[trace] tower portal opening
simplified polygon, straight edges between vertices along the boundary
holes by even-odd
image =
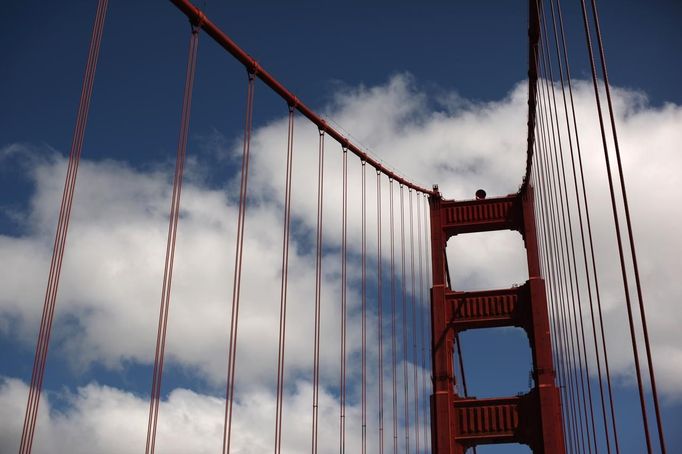
[[[460,291],[505,288],[523,284],[528,278],[528,272],[525,246],[521,235],[517,232],[509,230],[462,234],[450,238],[447,243],[446,252],[451,280],[452,290]]]

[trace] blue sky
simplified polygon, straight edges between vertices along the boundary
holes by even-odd
[[[469,197],[480,183],[490,194],[513,191],[521,176],[507,167],[521,155],[501,156],[466,134],[467,125],[482,138],[499,128],[501,145],[524,142],[523,83],[527,69],[526,3],[522,2],[395,4],[390,2],[333,4],[263,2],[225,6],[209,0],[203,7],[209,17],[309,106],[328,115],[379,157],[422,184],[438,183],[456,197]],[[0,40],[6,44],[0,93],[4,108],[0,114],[0,231],[5,267],[23,271],[22,279],[5,292],[0,309],[0,376],[29,381],[36,311],[47,274],[42,260],[54,228],[54,214],[47,206],[54,197],[70,142],[94,8],[90,1],[60,5],[29,1],[8,5],[1,19]],[[188,35],[187,20],[169,3],[110,2],[84,150],[85,163],[79,184],[86,194],[76,199],[75,228],[86,239],[109,234],[125,243],[127,234],[156,238],[167,204],[163,196],[175,150]],[[634,145],[652,143],[672,158],[679,145],[670,145],[680,123],[682,98],[680,62],[674,58],[682,48],[682,6],[674,1],[600,1],[611,83],[618,87]],[[187,204],[187,250],[215,233],[210,224],[231,225],[231,217],[213,213],[210,208],[234,208],[230,199],[243,114],[245,71],[205,36],[201,38],[190,135]],[[92,260],[116,249],[116,243],[90,255],[94,243],[74,241],[73,265],[65,269],[64,310],[49,361],[46,383],[52,403],[76,431],[79,421],[67,410],[89,401],[77,399],[77,387],[95,383],[112,387],[111,395],[128,390],[141,399],[130,404],[138,411],[150,384],[148,353],[135,342],[122,341],[131,333],[118,334],[121,347],[108,350],[96,335],[103,321],[97,317],[97,278],[80,293],[76,257]],[[463,338],[470,393],[481,396],[527,390],[527,355],[522,334],[505,332],[496,334],[466,333]],[[279,222],[277,167],[286,106],[261,85],[257,87],[255,124],[263,171],[254,177],[254,197],[273,202],[253,215],[253,223]],[[461,287],[503,286],[526,279],[516,265],[519,242],[503,235],[487,242],[461,246],[454,254],[468,254],[467,264],[452,265]],[[164,394],[181,387],[194,390],[199,398],[220,396],[220,367],[212,365],[213,356],[196,353],[217,341],[207,336],[206,343],[177,350],[164,379]],[[662,372],[666,393],[664,412],[670,452],[682,449],[682,441],[673,428],[682,421],[681,389],[673,383],[680,363],[680,337],[664,335],[659,352],[673,364]],[[624,364],[617,394],[624,452],[641,452],[636,396]],[[673,239],[641,222],[641,247],[652,272],[675,267],[656,238]],[[577,3],[566,10],[571,27],[572,71],[576,79],[588,76],[581,31],[576,25]],[[160,279],[148,287],[127,276],[120,294],[99,302],[115,304],[139,290],[154,313]],[[106,200],[143,232],[123,234],[102,227],[112,214],[100,206]],[[302,201],[298,215],[300,244],[295,264],[305,270],[309,206]],[[487,278],[486,268],[498,260],[472,257],[471,251],[492,251],[508,242],[511,258],[500,260],[503,270]],[[654,276],[649,282],[653,302],[679,296],[679,285],[660,289]],[[496,372],[477,357],[493,357],[509,368],[509,377],[501,387]],[[435,139],[448,120],[454,121],[456,143],[445,145]],[[638,187],[645,206],[651,176],[670,176],[653,165]],[[126,182],[133,205],[111,195]],[[335,241],[330,239],[329,282],[334,282]],[[304,384],[289,390],[293,409],[304,394]],[[17,434],[7,431],[0,438],[1,446],[15,446]],[[291,379],[305,381],[305,363],[295,366]],[[268,250],[270,236],[277,245],[279,227],[256,246]],[[414,157],[414,146],[423,147],[423,167]],[[112,326],[125,326],[130,320],[112,315]],[[267,385],[251,391],[267,401]],[[670,240],[667,252],[681,249],[679,240]],[[674,191],[675,181],[659,180],[662,187]],[[181,331],[195,334],[184,319],[178,326]],[[214,265],[219,268],[231,260],[229,252]],[[332,372],[327,382],[330,397],[334,396]],[[217,295],[228,287],[223,282],[214,289]],[[91,388],[102,400],[106,389]],[[646,129],[653,117],[660,127]],[[35,253],[35,261],[25,260],[28,251]],[[665,328],[665,317],[652,317]],[[113,290],[110,280],[99,289]],[[201,262],[202,254],[187,257]]]

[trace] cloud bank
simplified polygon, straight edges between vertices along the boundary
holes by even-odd
[[[52,354],[69,363],[74,375],[95,365],[118,371],[130,364],[152,364],[167,224],[171,168],[160,162],[140,170],[120,161],[85,161],[81,165],[61,282]],[[470,198],[479,187],[491,195],[516,192],[525,166],[526,83],[515,86],[503,100],[483,103],[465,100],[451,93],[440,93],[436,101],[407,75],[397,75],[381,86],[342,88],[324,112],[376,156],[423,186],[438,183],[445,197]],[[232,281],[238,175],[229,176],[223,185],[208,184],[209,152],[195,151],[183,191],[168,335],[167,360],[214,391],[209,395],[182,388],[170,390],[161,408],[159,445],[166,452],[214,452],[220,444],[229,306]],[[642,93],[616,89],[616,109],[660,390],[669,401],[682,398],[682,350],[679,331],[682,317],[677,305],[682,286],[676,277],[681,243],[675,228],[682,215],[675,207],[682,193],[674,174],[682,165],[678,144],[682,141],[682,106],[651,107]],[[277,350],[286,120],[281,118],[254,131],[238,354],[238,405],[235,415],[241,453],[269,451],[274,410],[273,392]],[[0,236],[0,333],[2,338],[32,346],[37,331],[66,162],[59,152],[34,152],[31,145],[12,144],[3,148],[3,160],[26,174],[35,189],[22,213],[11,213],[23,233]],[[290,453],[308,450],[311,385],[315,259],[313,243],[316,215],[317,130],[301,121],[296,124],[289,292],[285,410],[303,423],[299,430],[291,423],[285,444]],[[144,396],[94,383],[60,396],[67,407],[50,410],[49,394],[39,422],[38,447],[59,446],[58,452],[79,452],[77,445],[88,446],[88,452],[132,451],[143,445],[147,404]],[[590,85],[578,82],[575,91],[596,238],[610,357],[614,373],[627,387],[632,381],[631,352],[622,340],[627,327],[615,259],[600,145]],[[340,272],[341,156],[339,144],[327,142],[325,160],[325,253],[323,269],[322,341],[323,432],[332,452],[337,439]],[[521,241],[510,241],[510,234],[451,239],[448,249],[449,261],[457,270],[457,288],[504,287],[527,279]],[[350,207],[349,218],[349,370],[360,370],[360,313],[361,163],[349,156]],[[1,451],[16,449],[27,385],[7,377],[0,391],[5,424],[0,437]],[[369,282],[376,278],[376,174],[367,171]],[[349,448],[359,443],[359,384],[356,376],[349,383]],[[390,440],[390,337],[384,337],[385,426]],[[406,279],[408,311],[415,302],[418,315],[424,315],[427,301],[417,273],[415,289]],[[221,138],[212,142],[228,163],[237,162],[241,147]],[[369,291],[368,339],[377,339],[375,288]],[[389,226],[389,183],[382,184],[382,226]],[[410,242],[408,216],[406,254],[408,278],[411,254],[418,260],[417,236]],[[389,236],[383,236],[384,299],[387,295]],[[424,200],[404,191],[405,207],[425,209]],[[396,216],[396,266],[400,269],[400,222]],[[376,365],[377,342],[368,343],[368,362]],[[376,432],[377,402],[370,402],[371,429]],[[377,368],[372,366],[367,380],[371,391],[377,384]],[[31,168],[18,166],[15,156],[31,156]],[[400,427],[404,425],[401,396],[397,411]],[[398,390],[402,390],[402,363],[398,364]],[[399,210],[400,190],[394,186],[395,208]],[[402,304],[401,281],[397,282],[398,305]],[[415,442],[414,418],[411,414],[411,443]],[[384,334],[390,333],[390,319],[384,318]],[[413,390],[412,364],[408,363],[410,386]],[[418,368],[420,384],[426,373]]]

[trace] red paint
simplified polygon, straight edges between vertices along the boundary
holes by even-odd
[[[187,0],[171,0],[190,20],[201,28],[222,47],[245,66],[247,70],[261,80],[291,106],[297,110],[310,121],[336,141],[375,169],[404,186],[426,194],[432,194],[431,190],[421,187],[397,174],[383,165],[328,124],[315,112],[303,103],[274,77],[258,64],[256,60],[247,53],[204,15],[202,11]]]
[[[433,276],[433,284],[431,296],[434,393],[431,399],[433,451],[438,454],[464,454],[468,448],[481,444],[508,443],[522,443],[531,447],[535,453],[561,454],[565,452],[563,435],[560,396],[555,380],[545,287],[540,271],[533,205],[533,188],[527,185],[522,193],[497,198],[462,201],[442,200],[439,194],[430,197]],[[453,363],[454,338],[460,331],[493,326],[520,326],[527,332],[532,353],[535,387],[526,395],[489,399],[479,399],[457,395]],[[457,292],[447,287],[446,279],[445,246],[449,237],[459,234],[507,229],[518,231],[523,236],[527,254],[529,281],[517,288],[469,292]]]

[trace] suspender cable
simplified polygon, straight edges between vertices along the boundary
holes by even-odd
[[[383,361],[383,306],[382,275],[382,212],[381,189],[381,172],[376,171],[377,178],[376,182],[377,190],[377,284],[377,307],[378,319],[377,323],[378,343],[379,350],[378,353],[378,383],[379,405],[378,419],[379,441],[379,453],[383,454],[384,450],[384,435],[383,431],[384,411],[383,378],[384,374]]]
[[[619,453],[619,442],[614,405],[607,348],[606,347],[605,333],[599,286],[599,282],[594,251],[589,205],[585,183],[582,160],[582,156],[579,139],[577,121],[574,102],[570,69],[564,27],[561,1],[557,0],[557,7],[563,47],[563,54],[566,71],[570,100],[572,117],[576,136],[576,152],[578,159],[582,193],[585,210],[585,218],[587,227],[590,251],[592,270],[594,276],[595,294],[599,316],[601,339],[601,343],[604,355],[604,364],[605,368],[609,403],[614,440],[615,449],[617,454]],[[597,362],[600,380],[600,389],[602,385],[598,348],[595,340],[595,349],[597,356]],[[586,262],[586,270],[588,278],[588,291],[590,291],[588,266]],[[594,310],[591,308],[593,327],[594,325]],[[607,435],[607,448],[611,449],[608,442],[608,432]],[[586,243],[583,237],[583,245]]]
[[[429,239],[430,237],[430,228],[428,212],[428,196],[424,194],[423,213],[425,268],[425,301],[429,301],[428,282],[432,282],[431,261],[431,247]],[[432,350],[430,342],[431,336],[431,324],[427,322],[425,317],[423,321],[424,333],[424,356],[430,359],[432,355]],[[431,413],[424,410],[424,422],[425,438],[427,441],[427,449],[429,453],[432,447],[431,438],[426,436],[427,425],[430,430],[431,422]],[[429,372],[424,366],[425,373],[428,373],[429,382],[432,383],[432,368]],[[433,362],[424,360],[431,368]]]
[[[545,143],[545,172],[547,176],[546,182],[549,187],[549,214],[551,219],[549,240],[554,251],[555,264],[554,264],[556,292],[558,292],[557,301],[562,314],[561,321],[563,329],[564,345],[566,349],[567,367],[567,374],[571,390],[571,404],[573,411],[574,434],[580,437],[581,449],[584,453],[584,430],[578,430],[578,426],[583,426],[579,403],[583,400],[580,396],[580,389],[577,382],[576,363],[573,330],[569,329],[571,325],[567,315],[567,307],[568,292],[566,285],[565,259],[563,247],[563,243],[557,240],[557,234],[561,238],[562,229],[561,219],[558,213],[558,202],[555,167],[552,156],[556,154],[556,140],[553,123],[548,124],[551,120],[551,115],[548,111],[549,97],[549,88],[545,78],[545,83],[541,85],[541,99],[546,99],[546,102],[542,103],[541,119],[543,128],[543,136]],[[543,61],[546,74],[546,55]]]
[[[223,434],[223,454],[228,454],[230,451],[233,401],[234,397],[237,343],[242,266],[245,220],[247,204],[247,191],[250,144],[252,129],[254,91],[255,87],[255,73],[249,72],[248,77],[242,163],[241,172],[240,194],[235,255],[235,263],[229,338],[228,345],[228,359],[226,393],[226,401]]]
[[[548,304],[550,320],[552,324],[552,342],[556,347],[553,351],[554,364],[556,364],[558,380],[558,386],[562,395],[563,402],[569,402],[563,365],[563,349],[561,345],[559,333],[558,316],[554,294],[554,289],[551,281],[550,266],[547,240],[545,210],[544,207],[545,201],[539,173],[539,157],[540,153],[538,141],[536,142],[534,153],[534,162],[537,164],[532,167],[531,172],[532,184],[537,198],[536,199],[535,207],[537,212],[539,239],[539,245],[544,254],[540,254],[542,274],[547,280],[548,284],[547,291]],[[568,452],[573,452],[570,426],[569,405],[562,405],[563,427],[565,438],[568,444]],[[538,123],[536,123],[537,135],[540,138]]]
[[[548,304],[550,312],[550,319],[552,323],[552,342],[557,347],[553,352],[559,380],[559,386],[565,402],[570,402],[564,364],[564,351],[561,347],[561,327],[557,304],[553,286],[548,286]],[[547,236],[546,203],[543,187],[539,183],[534,186],[540,202],[536,206],[542,226],[540,230],[542,245],[542,249],[545,255],[541,255],[543,271],[543,275],[552,278],[551,271],[552,264],[549,260],[550,253],[548,251],[549,248]],[[567,405],[562,405],[564,429],[568,443],[568,451],[573,452],[572,446],[573,441],[569,436],[572,432],[570,412],[571,408]],[[539,171],[540,164],[538,160],[538,165],[533,168],[536,182],[540,181]],[[535,156],[540,157],[539,144],[537,145]],[[538,137],[540,137],[540,133],[538,129]]]
[[[344,145],[343,150],[343,161],[342,170],[343,176],[342,189],[343,193],[342,224],[342,274],[341,278],[342,282],[341,295],[341,331],[340,372],[340,394],[339,398],[340,410],[340,423],[339,427],[340,443],[340,454],[345,453],[345,410],[346,388],[346,332],[347,310],[347,232],[347,200],[348,196],[347,192],[347,150]]]
[[[415,265],[414,225],[413,204],[412,189],[408,189],[410,227],[410,261],[411,283],[412,311],[412,329],[413,351],[413,378],[414,400],[415,426],[415,453],[419,454],[420,450],[420,427],[419,404],[418,367],[417,334],[417,318],[416,307],[417,303],[416,294]]]
[[[565,318],[561,316],[562,303],[556,277],[557,257],[555,251],[555,243],[551,240],[554,234],[550,211],[551,203],[549,194],[545,194],[543,198],[544,226],[546,242],[545,246],[548,259],[548,272],[552,305],[554,309],[559,362],[559,373],[563,383],[564,398],[567,403],[564,407],[566,411],[566,427],[571,436],[567,436],[570,451],[575,453],[578,449],[577,444],[577,426],[573,383],[568,352]],[[543,188],[548,187],[544,160],[544,157],[538,160],[542,184],[538,187]],[[539,123],[543,136],[542,141],[545,142],[543,122],[539,117]],[[538,153],[538,158],[540,158],[545,149],[541,148]]]
[[[291,190],[293,155],[294,112],[294,107],[290,105],[288,116],[287,161],[286,166],[285,189],[282,254],[281,288],[280,301],[278,363],[277,392],[276,405],[275,440],[275,446],[274,450],[275,454],[279,454],[281,450],[282,426],[283,397],[284,381],[285,356],[286,322],[288,279],[289,245],[291,209]]]
[[[557,309],[555,313],[559,313],[559,337],[561,341],[560,351],[564,360],[565,365],[564,369],[569,389],[567,396],[570,404],[573,440],[575,450],[578,451],[578,429],[575,392],[572,370],[576,369],[571,364],[569,343],[566,325],[565,306],[562,301],[562,294],[558,276],[559,262],[559,254],[556,244],[556,218],[554,211],[555,201],[553,187],[549,182],[549,168],[546,157],[549,153],[548,136],[545,118],[545,112],[543,100],[544,96],[540,96],[539,105],[543,107],[539,112],[538,122],[542,136],[542,145],[539,156],[541,162],[540,171],[543,183],[541,187],[546,188],[545,209],[547,234],[549,254],[553,259],[550,263],[550,273],[554,299]],[[544,95],[543,84],[540,84],[540,93]]]
[[[424,276],[422,246],[421,198],[421,194],[416,194],[417,227],[418,247],[419,289],[419,315],[421,351],[421,373],[422,387],[421,391],[422,395],[422,423],[424,444],[426,449],[428,435],[427,428],[426,409],[428,404],[426,386],[426,377],[425,373],[426,369],[426,329],[424,317],[426,297],[425,296],[426,290]],[[414,385],[418,388],[418,384]]]
[[[581,0],[582,11],[585,34],[592,74],[593,85],[597,109],[610,193],[611,204],[617,241],[624,292],[625,297],[634,362],[635,366],[644,433],[648,452],[652,453],[652,447],[640,364],[630,296],[628,278],[625,263],[624,250],[621,237],[620,224],[615,197],[615,193],[603,116],[598,86],[596,68],[594,57],[585,1]],[[607,90],[607,100],[609,105],[612,122],[612,127],[621,185],[621,191],[626,212],[626,218],[634,267],[643,326],[645,335],[645,343],[647,351],[647,357],[650,361],[650,352],[640,288],[628,209],[617,138],[610,97],[610,92],[604,60],[600,33],[597,33],[599,47],[602,58],[602,66],[605,86]],[[654,393],[661,449],[665,453],[665,446],[662,434],[662,426],[659,419],[657,397]],[[595,26],[599,27],[596,12],[596,6],[593,4],[593,10]],[[652,391],[655,391],[655,381],[652,380]],[[653,369],[650,365],[650,375],[653,379]]]
[[[560,55],[559,36],[555,11],[554,0],[550,1],[551,10],[560,79],[562,88],[564,107],[571,157],[572,171],[577,208],[583,257],[590,310],[591,322],[597,369],[603,422],[607,452],[611,453],[609,426],[607,418],[599,349],[597,338],[593,299],[590,278],[590,271],[588,263],[583,220],[575,162],[574,152],[571,135],[570,118],[567,104],[562,67],[562,61]],[[574,114],[573,101],[565,38],[563,23],[561,23],[561,32],[564,66],[566,70],[571,105]],[[577,124],[574,117],[576,152],[580,152]],[[558,16],[561,17],[560,2],[557,1]],[[617,442],[615,452],[619,452]],[[596,448],[596,432],[595,434],[595,450]],[[589,383],[589,371],[588,374],[588,385]]]
[[[573,412],[574,433],[577,439],[575,447],[577,451],[579,445],[580,452],[585,452],[585,434],[587,430],[584,426],[580,402],[584,400],[581,396],[581,390],[578,381],[578,371],[575,349],[575,342],[574,333],[569,315],[568,303],[569,298],[566,283],[565,258],[563,244],[557,237],[561,238],[562,226],[558,208],[559,203],[557,194],[556,173],[552,156],[557,152],[553,151],[556,146],[549,123],[551,119],[547,106],[549,97],[546,82],[542,95],[546,97],[547,102],[543,103],[542,122],[545,138],[545,153],[544,160],[546,180],[548,187],[548,196],[550,224],[551,233],[549,237],[555,259],[553,269],[555,278],[556,296],[559,311],[564,343],[567,377],[571,391],[571,405]],[[591,449],[589,443],[587,449]]]
[[[367,404],[366,400],[367,388],[367,367],[366,324],[366,295],[367,291],[366,284],[366,194],[366,163],[362,160],[362,255],[362,317],[361,324],[362,350],[361,354],[362,358],[362,396],[361,400],[362,424],[362,453],[365,454],[367,450],[366,428],[367,424]]]
[[[198,26],[193,24],[190,41],[188,62],[179,141],[173,187],[173,192],[170,211],[168,235],[163,283],[158,326],[156,348],[148,424],[146,447],[146,453],[151,454],[155,451],[156,432],[164,361],[165,344],[170,301],[175,247],[179,214],[181,191],[191,107],[192,89],[194,79],[198,41]]]
[[[389,185],[390,237],[390,242],[391,258],[390,262],[391,274],[391,328],[392,346],[391,350],[392,366],[392,412],[393,434],[393,448],[394,454],[398,453],[397,414],[397,393],[396,370],[396,319],[395,272],[395,252],[394,248],[395,244],[394,225],[394,200],[393,179],[389,179]]]
[[[535,204],[536,218],[540,221],[538,227],[539,250],[544,251],[544,255],[540,253],[540,264],[543,276],[547,277],[551,277],[549,269],[546,232],[546,220],[544,212],[544,200],[543,187],[539,183],[539,176],[538,171],[540,153],[538,149],[540,145],[537,141],[534,145],[536,165],[531,168],[531,176],[532,180],[531,184],[535,191],[535,195],[537,202]],[[563,366],[563,353],[559,342],[558,314],[556,308],[556,303],[553,296],[552,287],[548,287],[548,305],[551,324],[552,343],[558,348],[553,349],[554,364],[556,364],[559,383],[559,389],[563,396],[564,401],[568,401],[565,377]],[[562,414],[564,422],[563,429],[565,438],[568,442],[568,452],[573,452],[572,447],[572,441],[570,437],[570,432],[568,424],[570,420],[567,405],[562,405]],[[541,137],[540,133],[538,128],[537,137]],[[539,128],[538,122],[534,127]]]
[[[316,243],[316,271],[315,294],[314,334],[313,371],[313,397],[312,436],[312,445],[311,450],[312,454],[316,454],[318,446],[319,395],[320,340],[321,296],[322,274],[322,236],[323,232],[322,215],[323,208],[324,148],[324,130],[319,130],[318,173],[317,212]]]
[[[565,230],[565,225],[559,212],[560,187],[558,183],[557,166],[553,157],[556,156],[556,140],[550,106],[545,105],[544,118],[544,126],[546,130],[548,144],[545,164],[548,177],[549,191],[550,215],[555,230],[550,237],[556,256],[555,272],[557,273],[558,296],[566,353],[569,382],[571,386],[573,399],[572,404],[574,412],[572,416],[578,420],[574,421],[576,434],[579,438],[581,452],[586,452],[585,443],[587,443],[587,450],[591,450],[587,421],[587,415],[583,421],[585,406],[581,407],[580,403],[584,403],[584,388],[580,379],[582,375],[582,370],[576,357],[576,341],[573,318],[570,317],[570,303],[572,299],[569,293],[569,288],[566,282],[567,271],[566,257],[564,250],[565,243],[560,240]],[[547,104],[549,104],[549,89],[546,85],[544,94],[547,98]],[[587,442],[584,440],[587,433]]]
[[[583,398],[583,405],[587,419],[587,408],[589,403],[589,424],[586,424],[588,444],[590,440],[590,430],[591,428],[593,448],[597,451],[596,431],[591,386],[589,376],[589,365],[587,359],[585,333],[582,314],[582,304],[580,288],[578,280],[577,263],[575,251],[571,212],[566,178],[563,149],[554,84],[552,65],[549,55],[549,49],[550,45],[545,37],[545,43],[548,50],[545,61],[548,67],[551,83],[552,103],[554,110],[554,116],[551,120],[553,129],[556,122],[556,135],[559,153],[557,157],[557,177],[560,187],[561,210],[562,222],[564,226],[564,240],[567,254],[567,271],[571,293],[572,308],[578,349],[578,355],[582,393],[585,394],[585,380],[587,385],[587,403]],[[564,88],[561,61],[559,55],[559,47],[555,26],[554,31],[554,38],[562,89]],[[546,25],[543,20],[545,36],[549,36]],[[572,152],[572,141],[568,129],[569,143]],[[542,11],[543,19],[545,18],[545,12],[543,7]],[[592,447],[588,446],[588,451],[592,453]],[[561,174],[558,166],[559,161],[561,165]],[[578,330],[578,324],[580,328],[580,334]],[[577,312],[576,309],[576,298],[577,300]],[[568,231],[565,229],[568,224]]]
[[[535,148],[535,153],[534,153],[536,165],[532,167],[533,185],[537,199],[535,207],[538,214],[536,218],[540,220],[538,231],[539,231],[539,241],[544,254],[540,254],[542,271],[542,275],[548,278],[548,290],[547,294],[549,311],[553,329],[552,330],[553,344],[557,347],[553,352],[559,380],[559,387],[564,401],[568,402],[565,374],[563,364],[563,349],[561,346],[558,321],[559,317],[556,307],[556,303],[552,279],[553,277],[550,273],[550,267],[547,236],[547,228],[544,187],[541,183],[539,172],[540,164],[540,155],[541,139],[534,144]],[[565,437],[568,442],[569,452],[573,452],[570,428],[569,406],[562,404],[562,411],[564,423],[564,429]],[[539,122],[537,122],[535,126],[537,130],[537,137],[542,139]]]
[[[554,221],[556,225],[557,235],[552,238],[555,243],[555,248],[558,252],[558,261],[557,270],[559,274],[558,282],[561,295],[561,308],[563,316],[564,329],[567,334],[567,341],[569,348],[568,354],[571,362],[569,373],[572,377],[575,388],[578,423],[581,428],[579,433],[581,438],[581,448],[584,452],[587,444],[587,451],[591,453],[590,434],[585,403],[585,392],[584,388],[582,362],[577,332],[575,317],[571,315],[571,303],[574,299],[573,294],[572,282],[567,282],[567,278],[570,274],[566,248],[566,242],[561,240],[566,238],[566,228],[563,210],[563,194],[560,187],[558,172],[558,160],[556,140],[551,112],[551,106],[546,113],[547,119],[550,123],[553,146],[551,151],[548,155],[547,165],[551,168],[549,172],[552,188],[552,202]]]
[[[665,454],[666,450],[665,440],[656,383],[644,304],[636,254],[634,238],[626,189],[614,112],[602,38],[597,8],[595,0],[591,0],[591,7],[593,15],[605,89],[612,133],[620,186],[623,203],[631,257],[636,286],[640,316],[652,394],[655,412],[658,436],[661,451]],[[622,262],[623,259],[622,247],[619,247]],[[603,121],[599,122],[604,135]],[[616,212],[614,208],[614,219],[617,225]],[[593,73],[594,69],[593,57],[592,61]],[[629,288],[626,281],[624,287]],[[620,234],[618,238],[620,243]],[[625,271],[624,264],[622,267]]]
[[[531,167],[534,172],[537,192],[539,203],[535,204],[540,220],[540,238],[545,255],[540,257],[545,259],[543,275],[547,277],[548,287],[547,295],[550,311],[554,314],[551,318],[554,328],[553,332],[554,340],[554,345],[558,347],[554,352],[555,361],[557,365],[559,378],[562,384],[560,388],[566,402],[570,402],[569,390],[566,386],[565,372],[563,365],[563,358],[564,348],[562,347],[561,326],[558,322],[559,317],[557,308],[556,293],[552,271],[552,263],[548,258],[554,256],[549,253],[549,239],[546,201],[546,185],[542,184],[544,175],[540,161],[545,141],[544,132],[538,119],[534,124],[538,140],[534,141],[534,154],[536,165]],[[565,414],[564,421],[564,428],[569,447],[569,452],[572,452],[571,426],[570,407],[562,404],[562,410]],[[542,49],[537,46],[532,50],[532,60],[535,64],[533,73],[537,75],[540,70],[539,55]],[[542,100],[536,89],[533,101],[534,109],[543,112],[538,108],[541,104]]]
[[[404,192],[404,186],[400,185],[400,214],[401,236],[401,274],[402,296],[402,341],[403,339],[402,353],[403,371],[404,405],[405,443],[405,452],[409,454],[410,450],[409,437],[410,428],[408,394],[409,382],[407,362],[408,358],[407,354],[408,350],[407,333],[407,299],[406,276],[405,227]]]
[[[92,94],[104,23],[108,4],[108,0],[99,0],[94,22],[85,70],[79,104],[61,203],[58,223],[56,231],[39,332],[37,340],[28,398],[26,407],[19,451],[20,454],[31,452],[35,431],[50,338],[67,235],[69,224],[77,173]]]

